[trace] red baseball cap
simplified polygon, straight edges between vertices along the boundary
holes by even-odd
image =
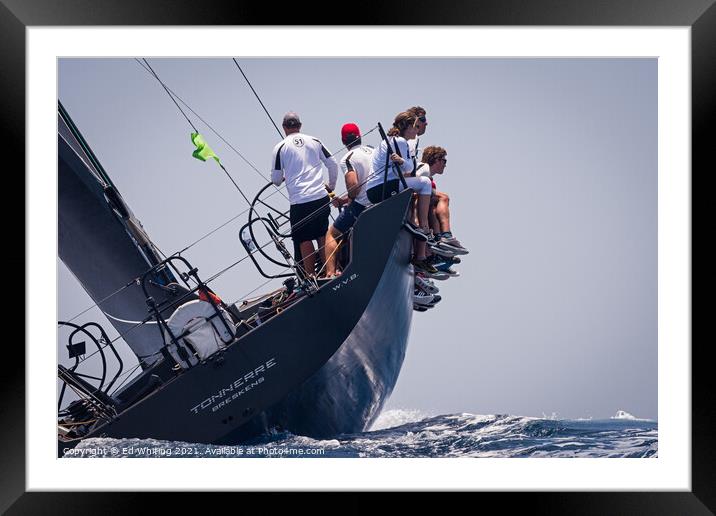
[[[343,143],[347,144],[351,143],[361,136],[360,131],[357,125],[353,123],[344,124],[341,130],[341,135]]]

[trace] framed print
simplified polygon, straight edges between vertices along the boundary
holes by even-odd
[[[169,15],[155,4],[84,10],[70,1],[57,4],[2,2],[0,28],[5,45],[3,113],[11,157],[20,157],[24,131],[26,153],[14,169],[26,168],[26,348],[7,346],[13,370],[3,378],[3,422],[8,444],[0,506],[16,513],[58,511],[71,499],[78,512],[114,510],[137,502],[117,495],[87,496],[70,491],[156,490],[551,491],[524,495],[545,511],[599,513],[619,511],[708,513],[714,508],[712,452],[708,429],[710,377],[705,371],[704,347],[692,335],[692,188],[695,169],[708,167],[706,128],[712,114],[715,9],[711,2],[608,4],[596,11],[581,3],[529,6],[485,2],[438,12],[419,2],[405,20],[400,12],[360,10],[355,27],[315,26],[303,16],[255,28],[273,17],[236,8],[209,9],[197,27],[195,6],[180,1]],[[350,431],[334,445],[290,434],[271,450],[328,448],[327,458],[276,462],[227,454],[212,460],[213,447],[181,462],[177,456],[151,461],[128,444],[116,458],[98,461],[50,457],[43,415],[58,403],[46,397],[45,372],[58,365],[37,343],[49,340],[41,310],[66,303],[62,290],[38,287],[76,278],[89,290],[80,268],[47,270],[55,248],[36,245],[51,238],[55,180],[44,175],[58,160],[44,135],[57,133],[48,112],[59,97],[69,130],[84,149],[82,133],[109,171],[125,166],[136,175],[114,179],[145,227],[131,238],[159,241],[168,256],[236,214],[267,179],[266,165],[282,115],[284,132],[298,117],[325,148],[339,149],[337,125],[359,123],[367,144],[382,148],[375,117],[389,123],[403,87],[393,84],[416,83],[402,109],[428,98],[426,145],[453,148],[439,181],[449,189],[455,235],[474,251],[460,261],[480,261],[474,277],[450,279],[442,293],[456,296],[424,315],[412,304],[413,328],[421,345],[403,366],[403,382],[387,386],[389,418],[371,414],[372,436]],[[208,393],[187,389],[194,410],[174,425],[165,411],[154,435],[169,442],[231,444],[229,435],[209,435],[206,424],[182,440],[172,427],[190,425],[203,410],[218,414],[244,393],[228,375],[226,386]],[[215,217],[202,218],[188,209],[174,220],[185,229],[198,220],[202,223],[173,241],[171,224],[151,215],[171,202],[154,191],[185,198],[196,212],[210,208],[201,199],[212,198]],[[580,448],[579,440],[595,423],[582,407],[597,411],[596,420],[612,415],[603,432],[633,432],[628,451],[619,450],[625,441]],[[376,102],[357,103],[364,118],[350,118],[351,66],[376,73],[376,81],[354,81]],[[485,431],[466,449],[462,428],[502,428],[516,420],[515,436],[497,433],[492,443]],[[337,282],[334,292],[361,292],[372,276],[368,267]],[[221,126],[241,135],[240,117],[253,150],[232,155]],[[195,99],[227,98],[241,87],[235,118],[216,101],[195,109]],[[240,157],[263,177],[254,183],[233,174]],[[227,265],[193,250],[209,275]],[[192,172],[172,157],[183,152],[191,132]],[[227,289],[202,290],[202,302],[214,306]],[[470,318],[481,347],[492,337],[493,349],[470,349]],[[455,313],[431,329],[429,316],[447,307]],[[322,309],[335,320],[359,301]],[[476,174],[471,176],[467,143],[475,137]],[[131,121],[141,112],[159,113],[147,127]],[[277,359],[266,355],[255,393]],[[124,92],[135,88],[153,99],[141,105]],[[434,403],[436,412],[413,414],[403,408]],[[176,365],[193,366],[174,340]],[[70,322],[87,298],[57,316]],[[403,436],[419,436],[422,451],[413,453]],[[252,330],[265,323],[257,306],[255,320],[241,318]],[[293,105],[280,106],[281,92],[293,89]],[[296,363],[280,380],[299,382]],[[84,354],[84,349],[56,344],[58,351]],[[148,171],[172,170],[166,183]],[[83,382],[59,368],[79,392]],[[201,341],[191,340],[190,352],[200,356]],[[128,411],[117,426],[133,428]],[[116,438],[107,428],[90,438]],[[458,432],[456,439],[440,441],[446,430]],[[147,351],[128,344],[142,362]],[[421,148],[424,160],[440,147]],[[553,230],[531,231],[538,224],[552,224]],[[570,87],[587,93],[570,99]],[[505,457],[532,457],[531,461],[507,461]],[[467,382],[471,370],[483,383]],[[441,405],[441,392],[456,402]],[[590,264],[573,272],[568,263]],[[491,200],[480,188],[500,193]],[[112,141],[130,152],[112,151]],[[379,256],[379,231],[372,240]],[[221,424],[232,426],[229,410]],[[375,281],[388,281],[376,268]],[[568,174],[549,167],[559,162]],[[172,328],[157,315],[156,325]]]

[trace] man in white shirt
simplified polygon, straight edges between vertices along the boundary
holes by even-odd
[[[289,111],[283,118],[283,127],[286,137],[273,148],[271,180],[277,187],[285,180],[289,196],[290,208],[291,235],[300,252],[300,263],[307,275],[314,275],[316,259],[313,241],[316,240],[322,261],[326,261],[323,251],[330,212],[330,199],[328,193],[333,191],[337,180],[338,166],[336,160],[317,138],[301,133],[302,124],[298,115]],[[329,177],[327,186],[324,181],[321,162],[327,167]]]
[[[362,145],[360,130],[356,124],[349,123],[342,126],[341,135],[343,144],[347,146],[348,152],[340,159],[340,164],[345,180],[347,192],[346,196],[334,198],[333,203],[336,207],[343,207],[342,211],[328,230],[326,237],[325,253],[326,257],[326,277],[336,276],[336,256],[338,248],[338,238],[350,230],[363,210],[370,205],[366,192],[366,183],[372,172],[372,159],[374,151],[372,147]]]

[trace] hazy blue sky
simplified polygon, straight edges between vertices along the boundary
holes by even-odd
[[[417,103],[428,110],[428,127],[420,146],[439,145],[448,150],[448,165],[437,186],[451,196],[453,232],[471,251],[457,268],[462,276],[438,283],[444,300],[431,312],[415,313],[405,364],[387,408],[417,409],[436,414],[459,412],[606,418],[623,409],[639,417],[657,419],[657,59],[303,59],[243,59],[239,62],[277,123],[287,110],[300,113],[304,132],[321,138],[330,151],[340,150],[340,126],[353,121],[366,131],[380,121],[388,127],[396,113]],[[167,255],[182,248],[247,208],[245,202],[216,165],[191,158],[190,127],[158,83],[132,59],[60,59],[58,95],[149,235]],[[265,180],[196,118],[192,119],[249,197],[269,180],[271,150],[279,137],[231,59],[149,59],[159,76],[265,176]],[[205,278],[246,255],[237,238],[244,215],[186,253]],[[212,287],[228,302],[239,299],[264,281],[248,261],[220,278]],[[68,319],[93,303],[58,258],[59,318]],[[96,308],[78,321],[98,320],[113,335],[117,334]],[[57,347],[64,361],[65,333]],[[365,139],[368,144],[377,144],[375,133]]]

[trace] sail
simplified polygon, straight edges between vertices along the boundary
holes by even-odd
[[[159,253],[140,223],[128,207],[64,108],[60,103],[58,113],[58,228],[59,256],[137,356],[145,367],[160,358],[159,350],[165,342],[156,323],[140,324],[149,314],[145,296],[140,285],[136,282],[125,288],[133,279],[139,278],[160,260]],[[158,304],[174,299],[188,291],[179,286],[170,270],[166,269],[146,282],[148,292]],[[171,309],[166,309],[165,317],[171,315]],[[175,290],[167,288],[168,284],[174,284]]]

